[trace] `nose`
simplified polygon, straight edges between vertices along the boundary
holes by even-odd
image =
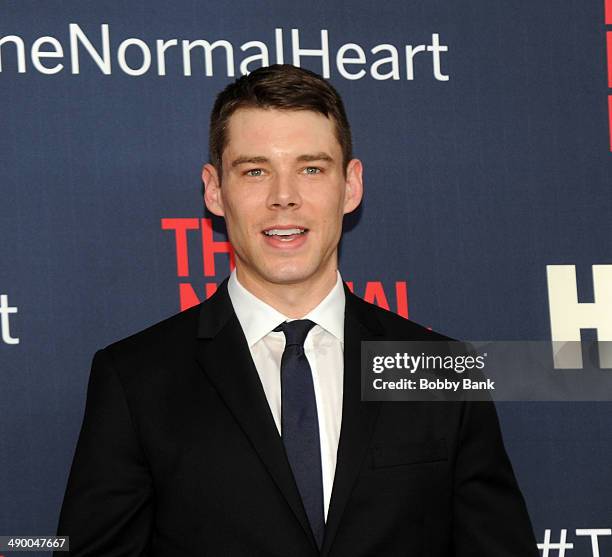
[[[268,207],[272,209],[293,209],[299,207],[302,202],[297,182],[297,178],[289,173],[277,173],[270,183],[270,189],[268,193]]]

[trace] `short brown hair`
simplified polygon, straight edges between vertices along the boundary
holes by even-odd
[[[285,110],[311,110],[333,119],[337,138],[342,150],[343,158],[343,172],[345,172],[348,164],[352,157],[352,144],[350,128],[341,97],[334,87],[314,72],[287,64],[270,66],[259,68],[248,75],[243,76],[226,87],[217,97],[210,117],[209,141],[210,161],[222,175],[222,155],[227,143],[227,133],[229,118],[238,108],[273,108]]]

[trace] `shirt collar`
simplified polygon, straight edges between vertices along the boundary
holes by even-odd
[[[249,347],[251,347],[269,333],[280,324],[291,319],[258,298],[238,282],[235,268],[230,275],[228,283],[228,293],[233,306],[246,338]],[[309,319],[343,342],[344,338],[344,326],[345,294],[340,274],[338,270],[336,284],[323,300],[302,319]]]

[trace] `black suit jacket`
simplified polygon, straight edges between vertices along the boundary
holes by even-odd
[[[70,536],[71,556],[239,557],[313,557],[319,554],[276,427],[240,325],[230,301],[225,281],[208,301],[95,353],[90,379],[85,413],[60,517],[58,534]],[[433,340],[441,337],[411,322],[361,300],[346,288],[343,409],[336,472],[321,555],[335,557],[538,557],[538,552],[525,505],[503,446],[493,403],[437,402],[361,402],[360,397],[360,340]]]

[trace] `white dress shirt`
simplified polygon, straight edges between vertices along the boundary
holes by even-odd
[[[304,344],[304,350],[312,371],[318,418],[321,449],[324,511],[325,520],[327,516],[334,478],[342,414],[344,327],[345,295],[341,277],[338,271],[336,284],[320,304],[301,319],[310,319],[316,325],[309,331]],[[256,368],[279,433],[281,435],[281,385],[280,374],[281,360],[285,345],[285,333],[272,331],[281,323],[292,320],[255,296],[240,284],[235,270],[231,273],[228,283],[228,291],[232,304],[244,333]]]

